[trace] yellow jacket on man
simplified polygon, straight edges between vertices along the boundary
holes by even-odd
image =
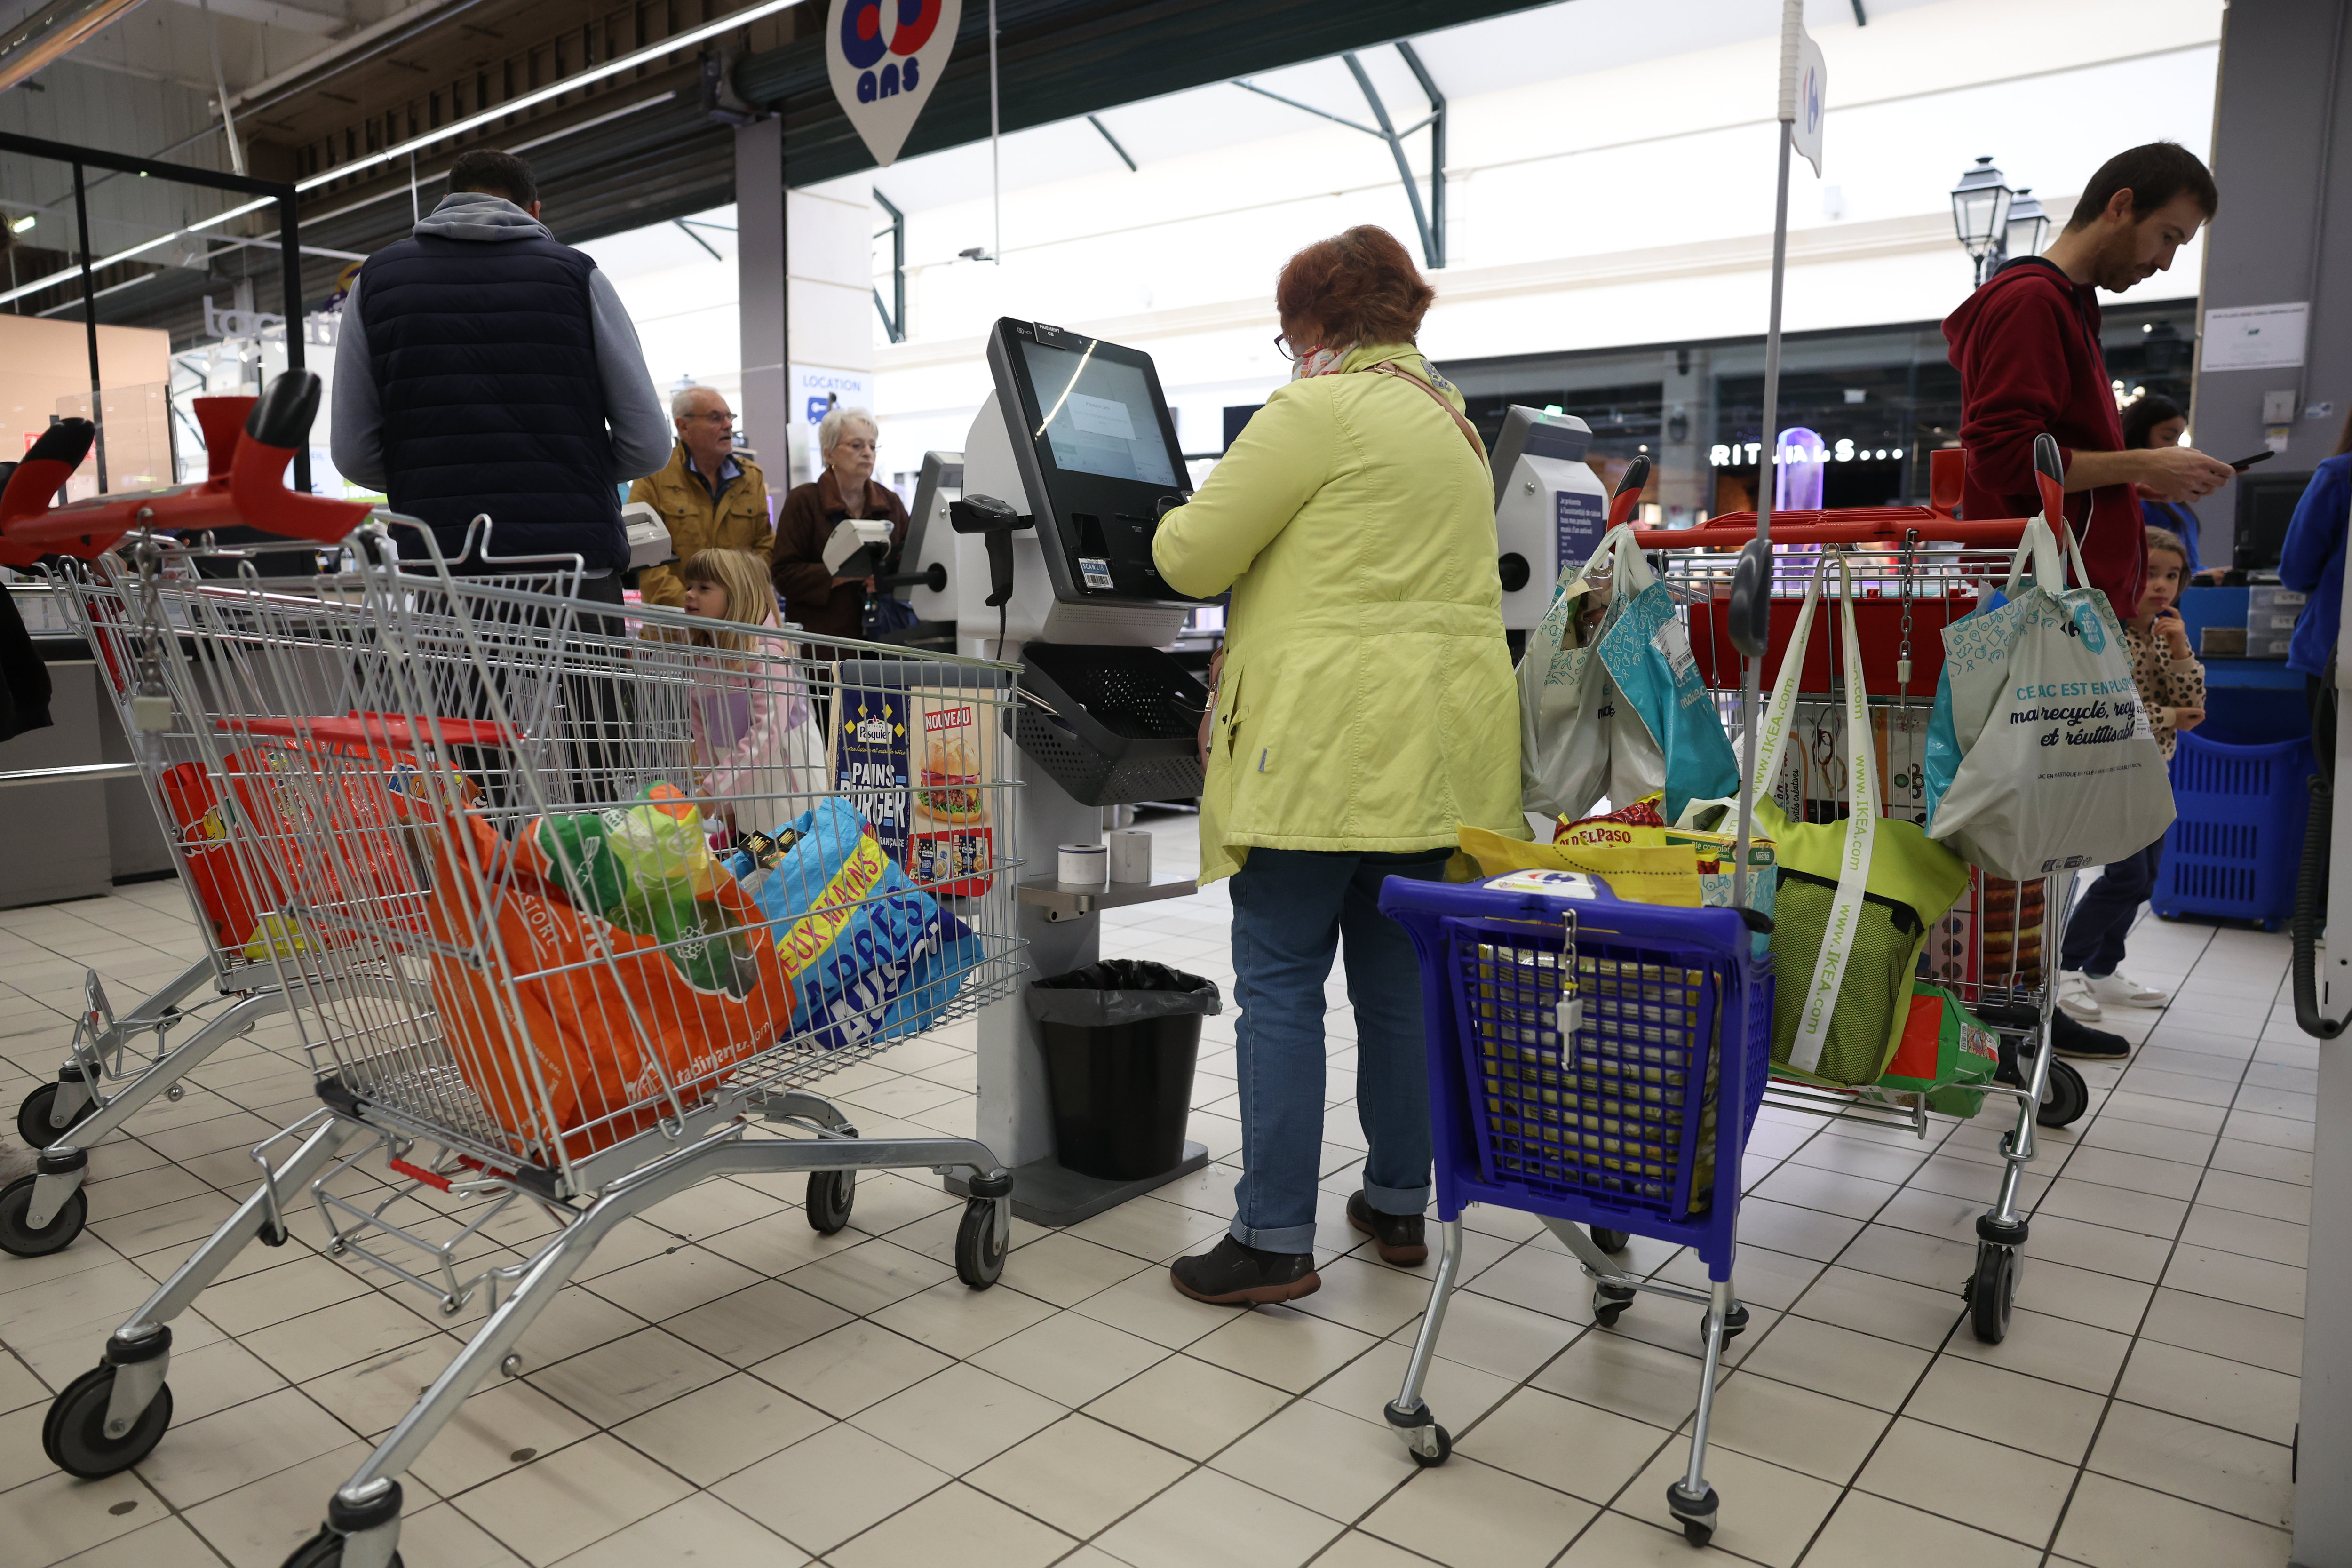
[[[1425,391],[1383,374],[1350,374],[1386,360],[1426,381],[1433,373],[1411,345],[1369,345],[1349,353],[1339,372],[1286,384],[1256,412],[1190,504],[1168,513],[1155,536],[1154,560],[1168,583],[1194,596],[1233,588],[1223,673],[1202,805],[1202,880],[1232,875],[1252,847],[1396,853],[1453,846],[1465,823],[1522,838],[1517,697],[1502,624],[1491,481],[1484,458]],[[1458,409],[1460,394],[1437,383]]]
[[[689,472],[685,447],[675,447],[669,462],[659,471],[634,481],[627,499],[650,503],[665,521],[670,531],[673,554],[682,563],[702,549],[719,547],[749,550],[766,561],[772,554],[773,533],[761,472],[756,464],[737,457],[742,471],[715,500],[698,472]],[[684,584],[675,565],[647,567],[639,574],[639,588],[644,603],[682,607]]]

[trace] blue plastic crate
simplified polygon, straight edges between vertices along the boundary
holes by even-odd
[[[2167,835],[2164,860],[2151,903],[2161,916],[2196,915],[2254,921],[2274,931],[2291,916],[2309,807],[2308,780],[2316,770],[2308,741],[2301,739],[2255,745],[2235,745],[2204,738],[2193,731],[2180,734],[2171,768],[2177,817]]]
[[[1756,958],[1737,914],[1595,900],[1578,902],[1572,973],[1582,1006],[1581,1025],[1565,1043],[1557,1024],[1564,963],[1563,902],[1517,891],[1391,879],[1381,906],[1412,931],[1423,962],[1441,1217],[1452,1217],[1465,1201],[1488,1202],[1695,1246],[1713,1268],[1729,1268],[1741,1156],[1769,1077],[1772,997],[1769,960]],[[1741,1110],[1729,1124],[1717,1112],[1727,1099]]]

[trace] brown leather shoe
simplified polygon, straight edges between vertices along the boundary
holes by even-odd
[[[1171,1282],[1182,1295],[1206,1303],[1242,1306],[1280,1303],[1310,1295],[1319,1289],[1319,1276],[1314,1269],[1312,1254],[1281,1254],[1258,1249],[1241,1243],[1229,1233],[1210,1252],[1177,1259],[1171,1268]]]
[[[1390,1264],[1409,1267],[1425,1263],[1428,1250],[1424,1239],[1424,1215],[1418,1214],[1407,1215],[1387,1214],[1372,1209],[1361,1189],[1348,1199],[1347,1215],[1352,1229],[1374,1238],[1380,1258]]]

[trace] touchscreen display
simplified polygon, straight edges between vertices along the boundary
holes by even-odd
[[[1020,344],[1043,417],[1035,435],[1047,442],[1058,468],[1176,488],[1177,479],[1172,457],[1164,439],[1144,370],[1081,352],[1060,350],[1024,340]]]

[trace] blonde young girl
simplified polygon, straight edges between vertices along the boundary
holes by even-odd
[[[719,804],[720,812],[738,831],[771,831],[796,816],[824,787],[823,746],[805,692],[784,661],[797,650],[779,635],[760,636],[740,626],[780,627],[766,561],[748,551],[711,547],[697,552],[681,569],[687,615],[737,625],[691,632],[692,646],[710,652],[696,659],[691,713],[698,794]]]
[[[2155,1009],[2169,1002],[2168,992],[2126,977],[2120,970],[2127,935],[2140,905],[2153,893],[2161,864],[2162,837],[2121,862],[2112,863],[2075,904],[2064,930],[2059,1005],[2081,1023],[2100,1020],[2107,1008]],[[2146,529],[2147,569],[2142,598],[2124,630],[2138,691],[2153,736],[2168,761],[2176,749],[2178,732],[2193,729],[2204,720],[2205,679],[2176,605],[2188,574],[2188,551],[2180,538],[2165,529]],[[2129,1046],[2122,1037],[2098,1031],[2060,1037],[2061,1054],[2112,1058],[2125,1055]]]

